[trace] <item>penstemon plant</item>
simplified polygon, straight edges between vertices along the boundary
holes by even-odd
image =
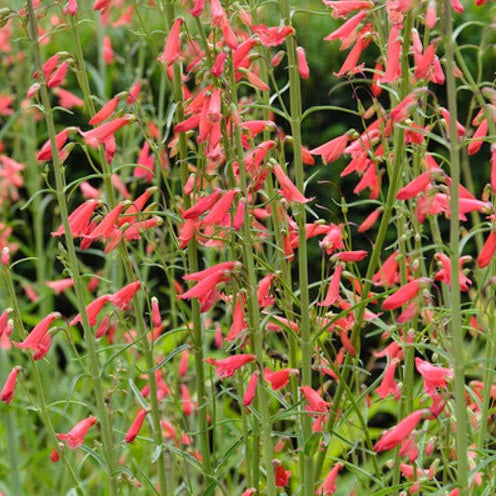
[[[494,406],[496,242],[496,89],[491,79],[492,9],[484,2],[388,0],[258,1],[184,0],[29,0],[8,2],[0,11],[0,209],[0,415],[0,494],[33,494],[280,495],[494,495]],[[329,88],[312,79],[327,72]],[[332,54],[326,61],[315,45]]]

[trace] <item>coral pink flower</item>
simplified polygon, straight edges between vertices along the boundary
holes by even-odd
[[[361,223],[357,230],[358,232],[362,233],[367,231],[373,227],[375,225],[379,218],[382,212],[382,210],[379,206],[379,208],[375,209],[372,213],[367,216],[365,220]]]
[[[481,147],[488,132],[488,124],[485,118],[478,127],[475,132],[472,139],[467,148],[468,155],[474,154],[479,151]]]
[[[12,343],[18,348],[25,349],[30,349],[36,352],[39,349],[40,345],[47,334],[51,325],[53,321],[61,316],[61,314],[57,312],[52,312],[42,319],[33,329],[23,342],[16,342]]]
[[[194,0],[194,5],[190,12],[194,17],[199,17],[203,11],[205,6],[205,0]]]
[[[193,405],[191,400],[191,396],[188,388],[186,384],[182,384],[180,385],[181,393],[181,397],[183,409],[183,411],[186,416],[190,416],[192,413],[193,409]]]
[[[86,311],[90,325],[93,326],[96,324],[98,316],[101,311],[103,307],[110,299],[112,295],[104,294],[93,301],[86,307]],[[75,324],[82,322],[82,318],[80,312],[69,324],[71,326],[77,325]]]
[[[434,277],[435,281],[442,281],[451,286],[452,276],[451,262],[448,256],[442,253],[436,253],[435,258],[441,262],[443,268],[436,273]],[[461,291],[468,291],[468,286],[472,284],[472,281],[463,273],[462,268],[462,264],[467,261],[467,257],[460,257],[459,264],[460,264],[459,273],[459,282]]]
[[[189,348],[187,348],[182,352],[181,356],[179,368],[179,376],[183,378],[186,374],[188,369],[188,366]]]
[[[74,280],[71,278],[67,278],[56,281],[47,281],[45,284],[55,292],[55,294],[59,294],[63,292],[74,285]]]
[[[332,277],[329,286],[328,291],[324,300],[317,305],[322,306],[329,306],[334,304],[339,297],[340,286],[341,276],[344,266],[342,264],[338,264]]]
[[[237,188],[226,192],[218,202],[211,209],[209,214],[205,216],[202,220],[202,224],[213,225],[223,225],[226,218],[229,214],[230,209],[234,199],[238,192]]]
[[[247,324],[245,319],[243,310],[244,298],[239,298],[236,303],[233,314],[233,321],[229,332],[225,339],[227,341],[231,341],[235,340],[240,333],[244,330],[248,328],[248,324]]]
[[[133,116],[127,114],[126,116],[114,119],[99,126],[91,130],[83,132],[84,131],[79,130],[79,132],[83,137],[87,144],[92,147],[95,147],[103,144],[111,137],[122,127],[128,124],[133,120]]]
[[[344,246],[342,234],[341,225],[331,224],[328,229],[326,236],[319,242],[319,247],[325,251],[329,256],[335,251],[342,249]]]
[[[243,404],[246,408],[247,407],[251,404],[255,396],[257,384],[258,384],[259,372],[255,371],[249,381],[247,388],[243,397]]]
[[[416,66],[414,74],[417,79],[421,79],[428,78],[430,74],[436,50],[436,45],[432,42],[425,51],[423,55],[417,55],[415,58]]]
[[[8,404],[11,402],[14,396],[17,377],[19,372],[22,368],[19,366],[15,366],[11,371],[8,376],[6,381],[0,393],[0,400]]]
[[[70,232],[73,238],[80,236],[86,231],[89,226],[89,222],[92,216],[94,211],[99,204],[99,202],[92,200],[88,200],[76,208],[68,217]],[[51,233],[52,236],[62,236],[64,233],[64,227],[62,223],[56,231]]]
[[[252,28],[255,33],[259,36],[262,45],[267,46],[277,46],[283,43],[287,37],[294,34],[295,32],[294,28],[290,26],[283,26],[267,27],[262,24],[258,25],[253,25]]]
[[[331,8],[333,12],[332,15],[336,18],[342,17],[343,18],[347,16],[350,13],[356,10],[367,10],[372,8],[373,4],[369,1],[357,0],[339,0],[337,1],[323,0],[325,5]]]
[[[370,34],[372,33],[373,29],[371,24],[366,24],[361,30],[358,36],[357,40],[340,69],[335,75],[339,77],[347,73],[352,73],[356,72],[361,69],[357,65],[360,57],[364,49],[368,47],[371,42],[371,38]],[[335,2],[338,3],[346,3],[347,0],[344,2]]]
[[[115,96],[104,105],[102,107],[89,121],[89,125],[96,125],[100,124],[112,115],[116,108],[119,102],[119,97]]]
[[[410,282],[406,284],[388,297],[384,301],[382,305],[382,310],[393,310],[400,307],[404,304],[409,302],[418,294],[422,287],[424,285],[429,282],[429,278],[420,278]]]
[[[114,233],[116,226],[117,220],[119,216],[125,205],[119,204],[111,210],[101,221],[95,228],[85,235],[86,238],[90,240],[96,240],[100,238],[110,239]]]
[[[435,393],[436,388],[447,388],[447,379],[453,379],[454,375],[453,371],[447,368],[434,366],[428,362],[416,356],[415,363],[417,370],[422,376],[424,380],[424,386],[427,394],[431,395],[431,394]]]
[[[375,452],[379,452],[393,449],[412,433],[411,432],[416,428],[418,423],[430,413],[429,410],[423,409],[414,412],[406,417],[394,427],[384,433],[379,441],[375,444],[374,449]]]
[[[379,387],[375,389],[375,392],[383,399],[392,394],[394,398],[397,402],[401,394],[401,391],[398,384],[395,380],[395,373],[397,365],[400,361],[397,359],[393,359],[386,368],[382,381]]]
[[[358,250],[354,251],[345,251],[336,253],[335,255],[338,259],[339,260],[343,262],[358,262],[363,260],[368,254],[368,252],[364,250]]]
[[[180,54],[180,32],[183,20],[181,18],[177,18],[174,22],[170,30],[162,55],[158,59],[159,61],[164,62],[168,65],[172,64],[179,58]]]
[[[308,405],[306,409],[312,412],[317,412],[322,413],[327,412],[328,407],[330,404],[321,398],[320,394],[309,386],[302,386],[300,388],[304,395],[309,405]]]
[[[129,443],[133,442],[136,438],[143,424],[145,418],[147,414],[147,412],[144,408],[140,408],[132,424],[126,434],[125,439],[126,442]]]
[[[291,471],[284,468],[284,466],[280,460],[273,460],[274,471],[275,477],[275,481],[276,487],[285,487],[289,484],[289,480],[291,476]]]
[[[396,196],[397,200],[406,200],[411,199],[418,195],[422,191],[430,184],[432,176],[432,170],[429,170],[423,173],[422,173],[405,186],[399,190]]]
[[[115,293],[116,294],[111,295],[108,301],[114,305],[117,308],[121,310],[126,310],[130,308],[130,302],[138,290],[139,290],[142,284],[138,281],[130,283]]]
[[[61,440],[66,442],[69,448],[74,449],[78,448],[83,444],[85,436],[90,428],[97,423],[97,418],[91,416],[85,419],[84,419],[78,423],[66,434],[57,433],[57,437]]]
[[[67,72],[69,65],[67,61],[65,61],[60,65],[47,82],[47,86],[50,88],[54,88],[62,83],[67,73]]]
[[[349,138],[349,134],[344,134],[310,151],[311,155],[321,155],[323,160],[325,164],[333,162],[339,158],[343,153],[347,145]]]
[[[52,152],[50,140],[47,140],[39,151],[36,156],[37,160],[41,161],[50,160],[52,157]],[[56,147],[59,153],[66,142],[68,138],[70,130],[67,128],[62,131],[56,135],[55,139],[56,143]]]
[[[336,483],[336,479],[339,472],[344,465],[338,461],[334,466],[325,479],[320,487],[316,493],[320,496],[330,496],[334,495],[337,488]]]
[[[223,74],[225,62],[227,58],[227,54],[224,52],[220,52],[217,56],[211,70],[212,75],[219,77]]]
[[[53,92],[58,96],[60,105],[65,108],[70,109],[76,107],[81,107],[84,105],[84,101],[76,95],[62,88],[58,88]]]
[[[289,382],[291,376],[299,374],[298,370],[290,368],[286,369],[282,369],[274,372],[268,368],[264,368],[264,379],[268,382],[270,382],[271,386],[274,391],[281,389],[286,386]]]
[[[401,33],[398,26],[393,26],[389,34],[388,43],[386,63],[386,70],[383,76],[379,80],[380,83],[391,83],[397,80],[401,75],[401,68],[400,61],[402,48]]]
[[[297,47],[296,51],[297,59],[298,69],[300,76],[304,79],[308,79],[310,74],[310,72],[307,61],[304,49],[301,47]]]
[[[235,371],[247,364],[255,360],[255,356],[252,354],[237,354],[220,360],[212,359],[214,358],[205,359],[205,362],[210,364],[214,366],[220,378],[225,378],[229,377],[233,375]]]
[[[477,267],[482,268],[488,266],[493,259],[496,251],[496,231],[491,231],[491,232],[485,242],[481,251],[478,256],[477,261]]]
[[[222,194],[220,190],[216,190],[215,192],[201,198],[193,205],[188,209],[182,213],[182,218],[186,220],[189,219],[193,219],[197,218],[215,205]]]
[[[300,203],[305,203],[312,200],[305,197],[291,181],[284,172],[279,164],[275,163],[273,167],[273,172],[277,179],[282,189],[281,193],[288,202],[294,201]]]
[[[368,14],[367,10],[362,10],[357,14],[352,17],[341,26],[333,32],[323,39],[326,41],[331,41],[337,39],[341,39],[342,41],[352,34],[355,29],[357,28],[360,23]]]

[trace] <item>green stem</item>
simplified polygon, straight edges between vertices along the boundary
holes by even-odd
[[[59,158],[55,136],[55,129],[46,82],[43,81],[40,89],[44,115],[51,147],[56,187],[56,195],[62,220],[67,247],[70,269],[72,273],[77,300],[80,304],[80,311],[86,344],[88,352],[89,367],[94,389],[99,419],[102,427],[102,433],[103,449],[108,471],[110,492],[112,496],[118,496],[118,485],[116,475],[116,466],[114,454],[114,446],[110,415],[106,408],[94,334],[89,323],[85,305],[85,288],[80,273],[74,243],[71,234],[68,218],[68,209],[64,193],[65,181],[63,166]],[[36,67],[40,75],[43,74],[38,38],[38,29],[36,16],[33,5],[32,0],[28,0],[28,5],[30,36],[33,43]]]
[[[448,102],[448,110],[450,114],[449,132],[450,144],[451,183],[450,188],[450,241],[451,255],[450,260],[453,276],[451,281],[450,294],[451,319],[450,326],[452,345],[454,376],[455,412],[457,427],[456,445],[457,449],[457,481],[460,496],[469,496],[468,479],[469,472],[467,454],[468,436],[465,391],[465,370],[463,333],[462,329],[460,285],[457,275],[459,264],[459,196],[460,174],[460,145],[456,128],[457,116],[456,86],[454,72],[455,68],[452,11],[450,0],[444,0],[444,38],[446,69],[446,78]]]
[[[300,289],[300,307],[301,321],[300,325],[302,362],[301,367],[301,386],[312,386],[311,367],[312,359],[311,324],[309,310],[308,263],[306,233],[306,216],[305,205],[298,203],[295,207],[295,217],[298,227],[298,285]],[[304,193],[304,175],[302,155],[301,118],[302,118],[301,99],[301,85],[296,58],[296,40],[295,36],[289,36],[286,41],[290,90],[290,121],[294,152],[294,161],[296,185],[300,192]],[[313,475],[313,455],[304,455],[303,460],[303,495],[312,496],[314,484]],[[311,417],[305,413],[300,424],[304,441],[308,440],[312,434]],[[281,13],[285,23],[291,25],[289,0],[280,0]]]

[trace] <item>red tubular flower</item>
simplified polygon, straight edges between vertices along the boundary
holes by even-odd
[[[225,339],[227,341],[231,341],[235,340],[240,333],[244,330],[248,328],[248,324],[247,324],[245,319],[243,310],[244,298],[239,298],[236,303],[233,314],[233,319],[231,327],[229,332]]]
[[[119,216],[125,205],[119,204],[111,210],[93,230],[89,233],[84,236],[90,240],[95,240],[101,237],[105,239],[111,238],[114,233],[116,226],[117,220]]]
[[[432,170],[428,170],[417,177],[405,186],[399,190],[396,196],[397,200],[406,200],[411,199],[418,195],[421,192],[430,184],[432,175]]]
[[[294,201],[300,203],[305,203],[312,200],[305,197],[291,181],[284,172],[279,164],[275,163],[273,167],[273,172],[277,179],[282,189],[281,193],[288,202]]]
[[[141,284],[138,280],[134,282],[130,283],[115,293],[116,294],[111,295],[108,301],[114,305],[117,308],[121,310],[126,310],[130,308],[129,303],[141,286]]]
[[[189,219],[195,219],[199,217],[213,206],[217,201],[221,195],[221,191],[217,189],[217,191],[199,199],[197,202],[188,209],[182,213],[182,218],[186,220]]]
[[[47,334],[51,325],[53,321],[61,316],[61,314],[57,312],[52,312],[42,319],[33,329],[23,342],[13,342],[14,346],[21,349],[30,349],[37,352],[43,340]]]
[[[327,412],[328,407],[330,404],[322,399],[319,393],[313,389],[309,386],[302,386],[300,388],[309,404],[306,409],[312,412],[316,412],[323,413]]]
[[[393,310],[400,307],[404,304],[411,301],[419,292],[425,283],[429,282],[429,278],[420,278],[410,282],[406,284],[388,297],[384,301],[382,305],[382,310]]]
[[[352,17],[337,29],[326,37],[323,39],[326,41],[330,41],[334,40],[339,39],[343,40],[350,36],[360,23],[368,14],[367,10],[361,10],[360,12]]]
[[[228,357],[224,359],[218,360],[212,358],[203,360],[207,363],[213,365],[216,369],[216,371],[220,378],[225,378],[229,377],[233,375],[235,371],[247,364],[255,360],[255,356],[252,354],[239,354]]]
[[[469,155],[474,154],[479,151],[483,143],[488,131],[488,124],[485,118],[480,124],[474,133],[472,141],[468,144],[467,151]]]
[[[59,294],[63,292],[74,285],[74,280],[71,278],[67,278],[56,281],[47,281],[45,284],[55,292],[55,294]]]
[[[61,440],[66,442],[69,448],[74,449],[78,448],[83,444],[85,436],[90,428],[97,423],[97,418],[91,416],[85,419],[84,419],[78,423],[66,434],[57,433],[57,437]]]
[[[119,102],[119,97],[115,96],[104,105],[102,107],[89,121],[89,125],[97,125],[101,123],[111,116],[117,107]]]
[[[423,55],[419,55],[415,57],[416,66],[414,74],[416,79],[421,79],[428,78],[430,74],[436,50],[436,45],[432,42],[425,51]]]
[[[280,370],[273,372],[268,368],[264,368],[264,379],[268,382],[270,382],[271,386],[274,391],[281,389],[286,386],[289,382],[291,375],[297,375],[299,374],[298,370],[290,368]]]
[[[69,91],[62,88],[57,88],[54,92],[59,99],[59,104],[66,109],[70,109],[76,107],[82,107],[84,104],[84,100]]]
[[[343,463],[337,462],[327,476],[318,490],[316,494],[323,496],[333,496],[337,488],[335,481],[339,472],[343,466]]]
[[[110,299],[112,295],[104,294],[93,301],[86,307],[86,311],[90,325],[93,326],[96,324],[98,316],[103,307]],[[68,325],[73,326],[82,321],[80,312]]]
[[[11,371],[8,376],[6,381],[0,393],[0,400],[8,404],[12,401],[15,393],[15,387],[18,374],[21,369],[21,366],[15,366]]]
[[[87,144],[92,147],[95,147],[103,144],[111,137],[122,127],[130,123],[134,118],[130,115],[125,115],[127,116],[120,117],[105,123],[91,130],[84,132],[80,130],[78,131],[83,137]]]
[[[382,212],[382,208],[376,208],[372,213],[367,216],[365,220],[361,223],[357,230],[358,232],[362,233],[367,231],[373,227],[376,223],[380,216]]]
[[[397,402],[401,394],[401,391],[395,379],[395,373],[397,365],[400,361],[397,359],[393,359],[389,364],[386,369],[383,378],[379,387],[374,391],[381,397],[379,398],[384,399],[391,394]]]
[[[335,255],[338,259],[339,260],[343,262],[358,262],[363,260],[368,254],[368,252],[364,250],[358,250],[354,251],[345,251],[336,253]]]
[[[72,237],[75,238],[81,236],[87,230],[89,223],[94,211],[99,204],[99,201],[88,200],[76,208],[68,217],[70,232]],[[52,236],[62,236],[64,233],[64,227],[62,223],[56,231],[51,233]]]
[[[491,232],[486,240],[482,249],[478,256],[477,261],[477,267],[482,268],[488,266],[493,259],[496,251],[496,231],[491,231]]]
[[[243,397],[243,404],[246,408],[247,407],[251,404],[255,396],[257,384],[258,384],[259,372],[255,371],[249,381],[247,388]]]
[[[50,140],[47,140],[39,151],[36,156],[37,160],[41,161],[50,160],[52,157],[52,153],[51,144]],[[68,138],[70,130],[67,128],[57,134],[55,138],[56,143],[56,147],[59,153],[66,142]]]
[[[53,72],[55,70],[59,63],[60,59],[60,54],[56,53],[47,60],[42,66],[42,71],[44,76],[47,81],[50,79]],[[37,78],[38,77],[37,73],[35,73],[35,77]]]
[[[238,192],[236,188],[226,192],[218,202],[211,208],[210,213],[203,218],[202,221],[203,224],[212,225],[223,225],[224,222],[229,213],[234,198]]]
[[[344,267],[342,264],[338,264],[334,273],[331,279],[329,286],[328,291],[324,300],[317,305],[322,306],[329,306],[334,304],[339,297],[340,283],[341,279],[341,275]]]
[[[67,72],[69,65],[67,61],[65,61],[60,65],[47,82],[47,86],[50,88],[54,88],[60,85],[63,81],[67,73]]]
[[[228,55],[224,52],[220,52],[217,56],[213,65],[212,66],[211,72],[215,77],[219,77],[223,74],[225,62]]]
[[[379,80],[380,83],[391,83],[397,80],[401,75],[401,69],[400,60],[402,48],[401,33],[398,26],[393,26],[388,39],[388,43],[386,63],[386,70],[383,76]]]
[[[224,271],[218,271],[213,273],[201,280],[198,284],[182,294],[177,296],[178,299],[185,299],[198,298],[204,301],[215,291],[217,285],[228,280],[229,280],[229,274]]]
[[[168,65],[172,64],[179,58],[180,54],[180,32],[183,20],[181,18],[177,18],[174,22],[171,28],[162,54],[157,60],[164,62]]]
[[[295,32],[294,28],[290,26],[286,26],[280,27],[281,26],[269,27],[261,24],[259,25],[253,25],[252,28],[255,33],[259,36],[262,45],[267,46],[277,46],[281,44],[285,41],[286,37],[294,34]]]
[[[285,469],[281,461],[277,460],[273,460],[275,480],[276,487],[285,487],[289,484],[289,480],[291,476],[291,471]]]
[[[324,4],[332,9],[333,13],[332,14],[334,18],[343,17],[347,17],[348,14],[356,10],[367,10],[372,8],[374,6],[369,1],[359,0],[340,0],[336,1],[324,0]]]
[[[333,162],[339,158],[343,153],[346,147],[349,140],[349,134],[344,134],[310,151],[311,155],[321,155],[323,160],[325,164]]]
[[[143,424],[145,418],[147,414],[147,410],[140,408],[132,424],[126,434],[125,439],[126,442],[129,443],[133,442],[136,438]]]
[[[430,413],[429,410],[423,409],[414,412],[406,417],[396,426],[383,434],[380,440],[375,444],[374,449],[375,452],[379,452],[393,449],[394,448],[410,435],[417,425],[424,417]]]
[[[297,47],[296,51],[297,59],[298,69],[300,76],[304,79],[308,79],[310,74],[310,72],[307,61],[304,49],[301,47]]]
[[[415,363],[417,370],[422,376],[424,380],[424,386],[426,393],[430,395],[436,392],[436,388],[447,388],[447,380],[453,378],[454,374],[452,370],[448,368],[435,366],[426,361],[416,356]]]

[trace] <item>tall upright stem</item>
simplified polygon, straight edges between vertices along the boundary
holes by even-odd
[[[450,0],[444,0],[444,37],[448,107],[450,115],[449,130],[450,145],[449,149],[451,178],[450,193],[450,242],[451,254],[450,259],[452,271],[455,275],[451,280],[450,297],[451,316],[450,329],[452,344],[452,355],[454,374],[455,411],[457,427],[456,445],[457,449],[457,481],[460,496],[468,496],[468,492],[467,425],[467,419],[465,393],[465,372],[464,349],[461,313],[461,303],[459,279],[456,275],[459,267],[459,197],[460,175],[460,145],[456,127],[457,119],[457,101],[456,96],[453,29],[452,18],[452,9]]]
[[[110,415],[106,407],[103,392],[103,388],[97,354],[95,338],[88,319],[85,304],[85,292],[83,282],[80,275],[74,242],[72,238],[68,218],[68,209],[64,192],[65,186],[65,180],[63,166],[60,160],[56,143],[56,134],[46,82],[43,79],[40,90],[45,120],[51,148],[56,188],[56,195],[64,228],[64,232],[67,248],[70,270],[72,274],[77,299],[80,304],[80,311],[84,333],[84,337],[88,352],[89,369],[94,389],[98,415],[102,430],[103,449],[107,467],[110,495],[117,496],[118,490],[113,438]],[[33,43],[35,62],[36,67],[41,78],[43,74],[38,38],[38,26],[32,0],[28,0],[28,8],[30,36]]]
[[[303,386],[311,386],[311,366],[312,356],[311,327],[309,310],[308,265],[306,234],[305,226],[306,222],[305,204],[298,203],[295,208],[295,217],[298,227],[298,279],[300,291],[300,304],[301,320],[300,324],[302,360],[301,367],[301,381]],[[296,56],[296,40],[294,36],[289,36],[286,41],[290,90],[290,119],[294,150],[294,162],[296,186],[303,194],[304,186],[304,176],[302,156],[301,117],[302,113],[301,104],[301,87]],[[309,496],[313,495],[313,460],[312,455],[304,455],[303,480],[304,489],[303,494]],[[302,419],[302,431],[304,441],[308,440],[312,433],[311,418],[305,414]],[[283,18],[286,24],[291,25],[289,0],[280,0],[280,7]]]

